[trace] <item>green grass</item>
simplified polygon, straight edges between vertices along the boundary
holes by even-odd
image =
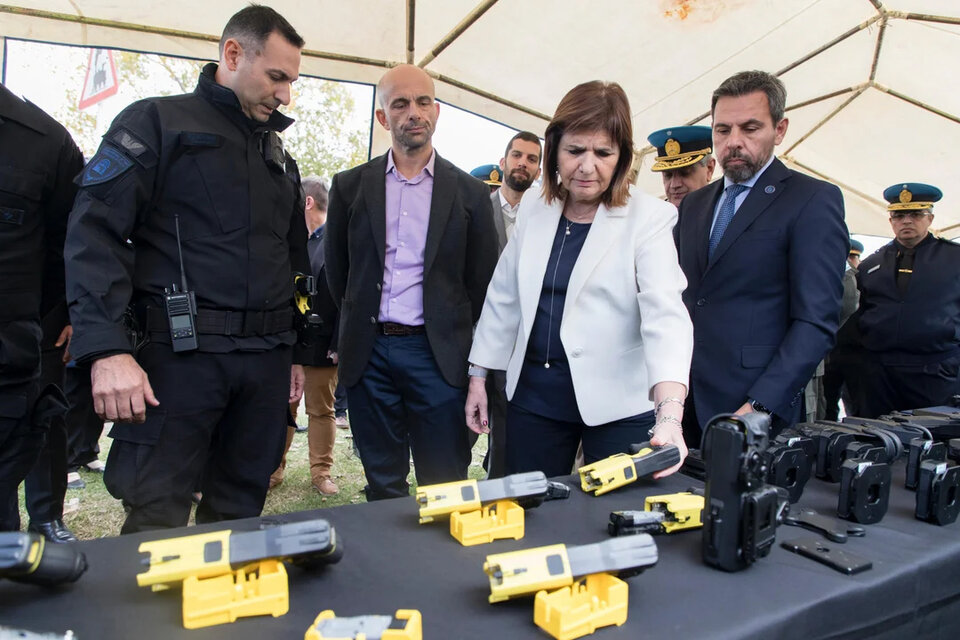
[[[366,501],[362,490],[366,482],[360,459],[354,456],[349,430],[337,429],[332,476],[340,491],[336,496],[323,496],[312,487],[309,470],[307,436],[306,432],[298,432],[295,436],[288,454],[283,483],[269,492],[262,515],[271,515],[350,504]],[[86,483],[85,489],[67,489],[65,502],[77,501],[77,508],[64,516],[65,524],[82,540],[118,535],[125,516],[122,505],[107,492],[102,481],[102,475],[81,470],[81,476]],[[484,473],[481,464],[487,448],[487,436],[481,436],[473,450],[473,459],[469,469],[469,478],[482,478]],[[108,428],[100,439],[101,457],[105,462],[111,441],[106,435]],[[21,485],[20,492],[20,511],[24,529],[28,520],[23,501],[23,489]],[[412,472],[408,479],[412,492],[417,483]],[[301,413],[296,421],[306,425],[306,415]]]

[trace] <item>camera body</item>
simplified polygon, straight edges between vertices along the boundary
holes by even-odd
[[[838,498],[838,517],[862,524],[873,524],[878,522],[885,516],[888,506],[891,481],[891,472],[889,464],[874,460],[880,456],[866,455],[861,457],[846,459],[841,466],[840,490]]]
[[[767,482],[787,490],[790,503],[794,503],[799,500],[807,482],[811,475],[816,458],[816,444],[810,438],[786,434],[779,434],[763,454],[766,459],[768,467]]]
[[[955,522],[960,512],[960,467],[950,465],[947,461],[927,460],[920,463],[919,478],[917,488],[915,518],[940,525],[946,525]]]
[[[739,571],[768,554],[775,541],[775,533],[782,509],[788,502],[776,487],[765,484],[769,469],[765,453],[769,444],[770,415],[756,412],[740,416],[722,414],[715,417],[707,424],[704,437],[703,456],[707,474],[703,516],[702,556],[706,564],[727,571]]]

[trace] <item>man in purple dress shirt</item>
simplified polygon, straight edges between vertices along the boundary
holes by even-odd
[[[497,261],[497,239],[487,187],[436,154],[431,142],[439,111],[432,80],[423,70],[406,64],[387,71],[378,84],[377,121],[391,133],[392,145],[386,154],[333,177],[325,241],[327,277],[331,293],[341,308],[339,351],[341,381],[345,385],[351,413],[351,426],[368,481],[367,500],[408,496],[409,454],[412,450],[418,484],[429,484],[465,479],[471,451],[462,411],[467,382],[467,360],[474,324],[479,317],[487,286]]]

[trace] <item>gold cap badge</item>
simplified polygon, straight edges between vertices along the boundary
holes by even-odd
[[[665,152],[668,157],[673,157],[679,155],[681,149],[681,145],[675,140],[671,138],[666,141],[664,148]]]

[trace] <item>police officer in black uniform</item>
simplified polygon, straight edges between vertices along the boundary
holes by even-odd
[[[64,277],[63,248],[68,216],[77,190],[72,181],[83,165],[83,157],[66,130],[36,106],[22,100],[0,84],[0,530],[19,530],[20,522],[17,501],[17,487],[33,466],[44,445],[44,435],[52,420],[67,408],[59,389],[40,385],[42,318],[51,318],[64,302]],[[66,323],[62,318],[58,327],[47,332],[56,339]]]
[[[236,13],[226,24],[220,43],[220,62],[205,65],[194,94],[138,101],[116,116],[96,155],[83,171],[66,243],[68,301],[74,329],[72,351],[81,363],[90,363],[95,410],[103,419],[115,421],[104,481],[111,494],[122,500],[128,512],[122,533],[187,525],[194,488],[203,490],[196,516],[198,523],[254,516],[261,512],[271,472],[278,466],[285,440],[287,405],[302,394],[303,368],[292,364],[294,329],[294,273],[309,273],[302,194],[296,164],[283,149],[278,134],[293,122],[275,109],[289,103],[291,83],[297,79],[303,40],[284,18],[268,7],[252,5]],[[129,337],[126,317],[138,328],[136,350]]]
[[[933,219],[933,204],[942,198],[939,188],[919,183],[901,183],[884,190],[895,239],[861,262],[857,278],[860,292],[859,329],[866,356],[866,368],[860,379],[860,411],[864,417],[875,417],[890,411],[945,404],[960,391],[960,245],[934,236],[928,231]]]

